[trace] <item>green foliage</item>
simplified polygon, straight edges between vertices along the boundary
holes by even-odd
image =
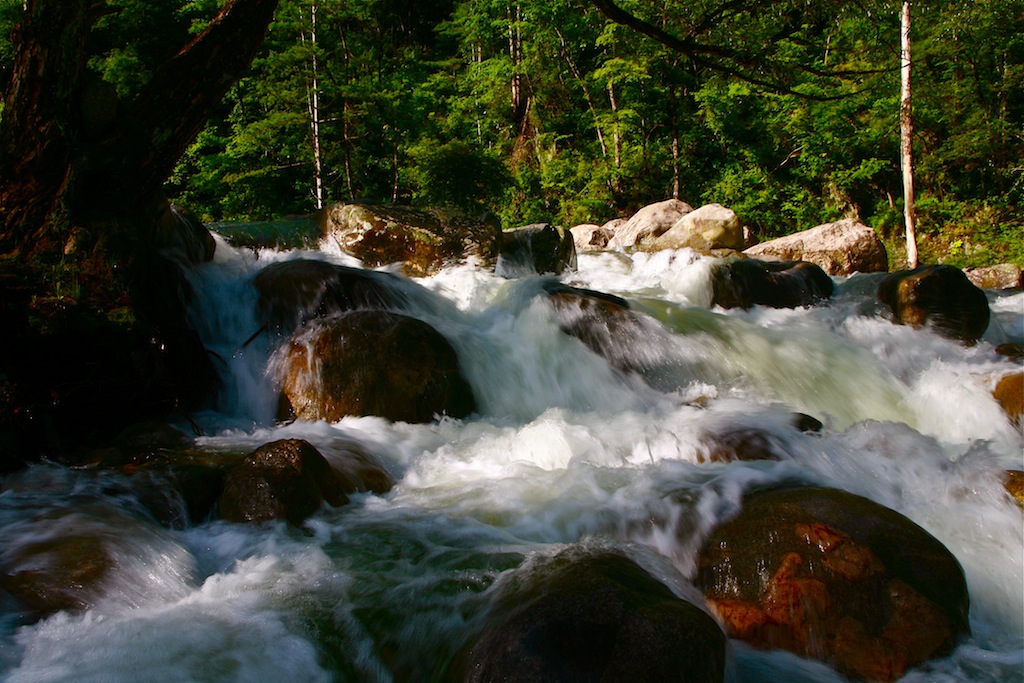
[[[425,139],[407,151],[413,164],[409,174],[414,187],[413,199],[427,205],[458,208],[468,213],[478,213],[496,208],[499,201],[511,184],[511,177],[508,170],[499,158],[493,154],[460,141],[453,141],[441,144]]]

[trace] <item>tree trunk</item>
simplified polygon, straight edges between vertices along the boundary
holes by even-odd
[[[310,20],[311,24],[310,41],[312,50],[311,65],[311,80],[308,93],[308,105],[310,120],[314,167],[314,186],[313,190],[315,207],[318,211],[324,206],[323,175],[320,128],[321,118],[319,99],[319,79],[317,53],[317,6],[315,2],[310,8]]]
[[[900,105],[901,161],[904,191],[904,203],[907,261],[910,269],[918,267],[918,252],[916,238],[916,212],[914,194],[913,169],[913,149],[912,145],[913,127],[911,100],[911,52],[910,29],[910,0],[904,0],[901,13],[901,100]]]

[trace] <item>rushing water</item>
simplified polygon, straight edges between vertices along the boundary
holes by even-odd
[[[92,529],[106,539],[116,562],[115,575],[89,609],[24,625],[13,614],[0,624],[0,670],[6,681],[424,681],[437,673],[489,602],[488,586],[532,556],[553,554],[573,543],[623,547],[679,592],[694,570],[695,552],[711,526],[735,512],[745,487],[792,478],[839,487],[892,507],[928,530],[953,552],[965,570],[971,595],[972,636],[949,657],[908,672],[909,681],[1024,681],[1024,525],[999,482],[1003,469],[1022,467],[1022,438],[990,395],[995,379],[1018,366],[994,353],[994,344],[1024,341],[1024,294],[990,295],[994,318],[982,344],[968,348],[925,331],[890,324],[872,303],[876,277],[839,278],[833,301],[807,310],[710,310],[709,262],[688,251],[647,254],[584,254],[564,282],[624,296],[641,314],[642,333],[617,353],[644,361],[647,378],[620,372],[561,329],[537,277],[507,279],[468,265],[408,284],[408,311],[434,325],[454,344],[479,405],[469,419],[410,425],[372,417],[275,425],[276,393],[266,370],[276,339],[266,334],[245,345],[257,327],[252,276],[275,260],[304,257],[356,263],[340,254],[236,251],[220,242],[217,258],[196,272],[196,326],[223,364],[227,389],[218,410],[196,416],[197,446],[211,453],[248,451],[276,438],[306,438],[329,459],[357,442],[394,476],[397,486],[385,495],[359,494],[344,508],[323,508],[300,529],[283,523],[244,525],[214,521],[175,531],[145,521],[142,505],[124,476],[40,465],[8,478],[0,495],[0,523],[5,545],[61,533],[61,526]],[[740,681],[839,681],[826,666],[780,652],[758,652],[734,642],[732,674]],[[778,461],[704,463],[702,434],[756,427],[785,457]],[[823,421],[821,434],[801,433],[791,423],[795,410]]]

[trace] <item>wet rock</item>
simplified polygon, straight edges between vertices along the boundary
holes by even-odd
[[[805,262],[771,262],[740,258],[723,260],[715,265],[712,270],[713,304],[725,308],[749,308],[755,305],[761,305],[777,308],[794,308],[812,305],[831,297],[834,287],[832,280],[818,265]]]
[[[64,610],[76,611],[87,608],[102,591],[102,585],[116,565],[102,537],[87,532],[73,535],[56,536],[5,550],[0,571],[0,586],[16,598],[19,603],[36,615],[42,617]]]
[[[218,504],[221,517],[231,522],[258,522],[281,518],[298,525],[326,502],[334,507],[349,502],[341,483],[328,462],[318,450],[306,441],[298,439],[287,439],[264,444],[228,471]]]
[[[589,554],[567,551],[507,584],[487,618],[483,629],[457,661],[455,681],[593,681],[632,683],[639,681],[723,681],[727,642],[720,628],[705,611],[677,596],[632,560],[611,552]]]
[[[1000,344],[994,349],[997,354],[1013,360],[1024,360],[1024,347],[1020,344],[1009,342]]]
[[[1024,471],[1016,470],[1006,470],[1003,475],[1003,485],[1006,491],[1018,506],[1024,509]]]
[[[960,636],[968,634],[968,594],[963,572],[955,557],[935,538],[900,514],[864,498],[834,489],[807,487],[749,493],[738,516],[716,527],[705,541],[698,558],[697,584],[730,635],[761,649],[785,649],[802,656],[825,661],[845,675],[861,679],[889,681],[899,678],[907,669],[951,651]]]
[[[652,241],[666,232],[685,215],[694,210],[691,206],[677,199],[671,199],[646,206],[638,211],[622,225],[616,228],[614,236],[608,244],[608,249],[622,249],[640,245]]]
[[[748,248],[743,253],[758,259],[773,258],[785,261],[806,261],[818,265],[829,275],[851,275],[855,273],[884,272],[888,270],[887,252],[880,238],[871,228],[851,219],[846,219],[758,244]]]
[[[393,488],[395,482],[391,474],[378,463],[369,452],[358,443],[353,442],[344,445],[339,453],[333,453],[327,457],[329,463],[340,483],[345,493],[359,493],[370,492],[381,494],[388,492]]]
[[[339,204],[328,206],[322,213],[322,247],[333,246],[360,259],[367,267],[374,268],[400,262],[404,274],[413,277],[431,275],[444,267],[474,258],[486,265],[493,264],[499,249],[501,237],[500,225],[494,220],[473,219],[440,210],[422,211],[399,205]]]
[[[502,239],[497,270],[501,275],[550,274],[558,275],[568,270],[575,270],[577,262],[576,250],[571,233],[547,223],[538,223],[505,231],[502,235]]]
[[[983,335],[989,323],[990,311],[985,293],[969,281],[964,272],[951,266],[939,264],[895,272],[887,276],[880,282],[877,292],[878,299],[890,309],[897,323],[918,327],[928,325],[944,336],[967,343],[974,343]]]
[[[252,281],[257,291],[259,312],[262,321],[275,328],[290,331],[311,319],[336,313],[366,308],[377,309],[401,308],[400,279],[392,274],[348,267],[317,260],[297,259],[274,263],[261,270]]]
[[[965,273],[970,281],[976,286],[982,289],[1002,290],[1007,289],[1018,289],[1024,286],[1024,274],[1019,266],[1015,264],[1000,264],[991,266],[965,269]]]
[[[718,249],[741,250],[745,244],[742,227],[738,218],[732,210],[717,204],[708,204],[688,213],[681,218],[667,231],[649,244],[646,248],[652,251],[656,250],[689,248],[705,253]]]
[[[637,344],[645,335],[641,321],[630,309],[628,302],[620,297],[598,291],[574,287],[554,281],[544,283],[544,288],[556,310],[560,328],[564,332],[580,340],[595,353],[606,359],[613,366],[626,371],[639,370],[645,366],[644,360],[638,352]]]
[[[381,311],[359,311],[316,320],[290,339],[275,361],[284,394],[295,416],[301,419],[336,421],[347,415],[377,415],[394,421],[429,422],[438,414],[464,418],[476,408],[471,388],[461,374],[455,351],[447,340],[427,323],[407,316]]]
[[[755,427],[745,426],[732,426],[727,428],[709,429],[703,430],[697,453],[697,462],[723,462],[765,460],[777,461],[792,456],[783,439],[769,431]],[[812,416],[795,412],[790,420],[791,426],[801,432],[818,432],[823,426],[821,422]]]
[[[998,382],[993,392],[993,396],[1003,409],[1013,424],[1020,426],[1022,422],[1022,415],[1024,415],[1024,372],[1018,372],[1004,377]]]

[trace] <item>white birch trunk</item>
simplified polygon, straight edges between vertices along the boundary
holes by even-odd
[[[916,215],[913,176],[913,150],[912,146],[913,124],[911,102],[911,53],[910,30],[910,0],[903,0],[901,16],[901,98],[900,104],[901,159],[904,193],[907,263],[910,268],[916,268],[918,264],[918,253],[916,237]]]

